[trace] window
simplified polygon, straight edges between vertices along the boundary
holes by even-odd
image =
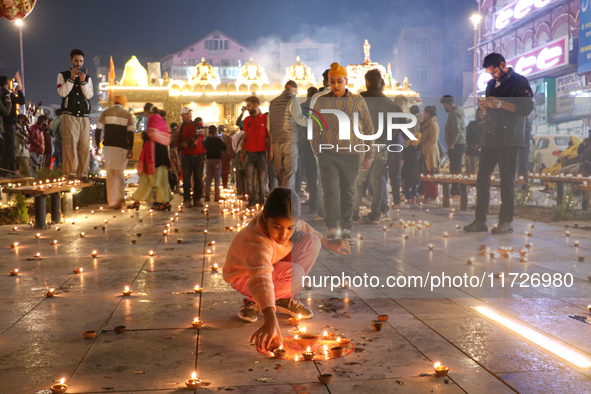
[[[548,34],[544,31],[539,35],[538,40],[538,46],[540,46],[546,44],[548,41]]]
[[[506,59],[513,59],[515,56],[516,58],[516,45],[511,45],[506,51],[505,55]]]
[[[536,147],[536,149],[544,149],[548,148],[549,144],[549,140],[545,138],[542,138],[538,140]]]
[[[524,44],[524,52],[525,52],[529,51],[533,49],[533,42],[532,38],[527,38]]]
[[[224,40],[224,48],[222,49],[227,50],[229,49],[229,40]]]
[[[296,48],[296,56],[299,56],[301,61],[305,63],[306,62],[314,62],[319,61],[319,49],[317,48]]]
[[[432,77],[432,66],[430,65],[418,65],[416,66],[415,67],[415,78],[417,81],[424,82],[431,81]]]
[[[556,146],[562,147],[567,146],[568,146],[570,139],[570,137],[555,137],[554,139]]]
[[[220,50],[229,49],[229,41],[227,40],[205,40],[204,43],[204,49],[211,50]]]
[[[426,37],[421,37],[417,39],[415,46],[415,54],[418,55],[427,55],[431,54],[432,47],[431,45],[432,43],[430,38]]]
[[[226,67],[228,67],[232,66],[232,59],[221,59],[221,66]]]
[[[568,23],[561,23],[563,24],[559,25],[555,31],[554,35],[554,39],[557,39],[568,35],[569,31],[569,28]]]

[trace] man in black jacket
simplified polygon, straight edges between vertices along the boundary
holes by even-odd
[[[389,154],[386,147],[388,143],[385,129],[387,122],[387,113],[402,112],[383,92],[385,84],[383,79],[379,70],[375,69],[367,72],[365,76],[367,91],[359,93],[364,97],[371,117],[374,130],[378,130],[380,123],[380,115],[382,118],[383,131],[381,137],[371,143],[378,147],[370,168],[366,170],[361,169],[356,180],[356,188],[353,206],[353,221],[359,221],[359,211],[361,200],[367,185],[366,181],[368,177],[372,188],[372,196],[371,211],[368,216],[370,224],[378,224],[380,219],[389,220],[388,213],[388,198],[386,180],[387,159]],[[393,194],[399,198],[400,193],[395,193],[395,185],[392,184]],[[399,152],[395,154],[401,156]]]
[[[57,85],[58,94],[62,97],[62,138],[63,172],[69,178],[81,178],[85,181],[88,175],[90,155],[90,122],[89,117],[91,109],[90,100],[93,96],[93,87],[91,78],[83,66],[85,57],[83,51],[75,49],[70,52],[70,61],[72,68],[58,74]]]
[[[488,231],[486,216],[489,208],[490,198],[491,176],[498,163],[501,180],[501,207],[498,226],[492,229],[492,234],[504,234],[513,232],[512,224],[514,213],[514,181],[516,170],[517,150],[526,143],[525,138],[526,118],[533,110],[532,90],[527,79],[506,65],[504,57],[497,53],[491,53],[485,57],[483,67],[494,77],[489,82],[486,89],[486,99],[479,98],[480,106],[486,114],[484,129],[483,145],[481,151],[477,183],[477,205],[475,219],[471,224],[464,227],[464,231],[471,232]]]
[[[15,162],[15,135],[17,120],[17,106],[14,104],[25,105],[25,97],[20,86],[15,89],[11,92],[9,89],[9,84],[7,76],[0,76],[0,85],[1,89],[0,96],[3,102],[9,97],[12,104],[9,114],[10,115],[3,117],[5,150],[3,158],[0,164],[0,168],[2,168],[13,172],[16,171]]]

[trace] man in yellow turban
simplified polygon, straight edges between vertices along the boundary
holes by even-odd
[[[366,145],[353,131],[354,122],[357,117],[360,133],[373,136],[374,130],[369,111],[364,99],[360,95],[350,92],[347,88],[347,70],[338,63],[332,63],[328,75],[331,92],[319,98],[314,106],[314,113],[321,113],[324,121],[314,122],[313,131],[312,147],[318,159],[322,185],[324,192],[324,200],[326,213],[325,220],[329,239],[335,239],[337,235],[337,227],[341,227],[341,239],[352,243],[351,234],[354,196],[355,192],[355,182],[363,155],[363,169],[370,168],[372,155],[371,149],[363,149]],[[322,113],[322,110],[337,110],[349,118],[350,129],[339,131],[339,120],[334,113],[326,112]],[[348,139],[339,139],[340,132],[350,134]]]
[[[133,116],[125,107],[127,100],[125,96],[117,94],[113,97],[114,106],[102,112],[97,125],[95,136],[95,140],[98,148],[102,140],[101,135],[104,129],[103,153],[104,157],[104,168],[107,172],[107,189],[108,203],[112,209],[120,209],[124,206],[125,192],[125,181],[124,172],[127,166],[128,160],[132,157],[134,140],[135,124]]]

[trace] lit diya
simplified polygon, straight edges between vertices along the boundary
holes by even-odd
[[[12,271],[10,271],[10,276],[17,276],[19,271],[19,269],[15,269]]]
[[[192,323],[193,328],[198,329],[200,329],[203,325],[203,321],[201,321],[197,316]]]
[[[130,286],[126,286],[122,293],[123,293],[123,296],[129,296],[133,293],[132,292],[129,287]]]
[[[196,378],[196,372],[193,372],[191,378],[192,379],[187,379],[185,383],[187,388],[195,390],[199,388],[201,383],[201,380]]]
[[[65,394],[67,390],[67,385],[64,383],[66,379],[62,378],[59,384],[55,384],[50,387],[52,394]]]
[[[202,293],[203,289],[199,286],[201,285],[196,285],[194,289],[194,293],[197,294]]]
[[[302,356],[303,356],[305,361],[312,361],[316,353],[313,350],[312,352],[310,346],[308,346],[306,350],[307,351],[302,352]]]
[[[211,267],[211,269],[213,272],[217,272],[219,268],[218,264],[217,263],[213,263],[215,264]]]
[[[79,273],[83,272],[83,268],[76,268],[78,269],[74,269],[73,272],[75,274],[81,274]]]
[[[442,377],[447,375],[449,371],[449,368],[444,366],[442,366],[440,362],[438,362],[434,364],[434,366],[435,372],[437,377]]]
[[[52,296],[53,298],[55,294],[55,290],[54,288],[50,288],[46,293],[46,297],[51,298]]]
[[[11,244],[11,248],[15,248],[20,244],[17,242],[13,242],[15,243]]]
[[[98,251],[94,250],[93,250],[91,254],[92,257],[97,257],[98,255]]]

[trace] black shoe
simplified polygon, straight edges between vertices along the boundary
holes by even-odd
[[[81,180],[80,178],[81,183],[87,183],[89,182],[89,178],[87,177],[81,177]]]
[[[474,220],[472,223],[463,227],[463,230],[467,232],[488,232],[488,228],[486,224],[486,222]]]
[[[503,234],[513,233],[513,229],[511,223],[512,222],[501,222],[491,230],[491,233],[496,235]]]

